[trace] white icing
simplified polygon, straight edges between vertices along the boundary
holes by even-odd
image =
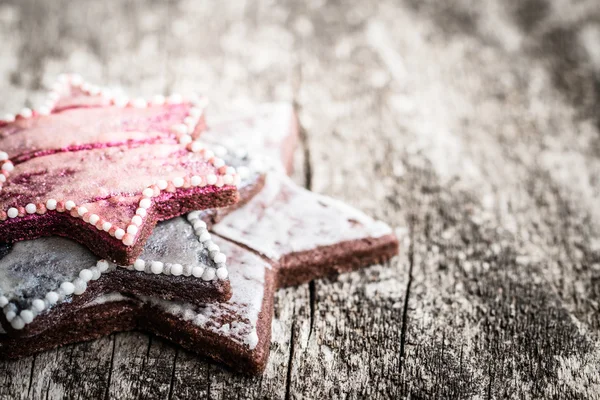
[[[60,302],[68,300],[69,296],[83,294],[87,289],[88,282],[99,278],[101,273],[109,272],[115,267],[104,260],[98,261],[96,257],[84,247],[73,241],[58,237],[47,237],[29,241],[17,242],[7,254],[0,259],[0,298],[10,302],[2,308],[15,329],[33,321],[38,314],[45,311]],[[153,266],[160,265],[160,274],[168,269],[175,275],[181,275],[184,269],[189,272],[186,276],[191,276],[194,268],[202,268],[202,276],[210,271],[211,279],[215,279],[217,270],[225,270],[226,266],[222,263],[215,263],[209,249],[205,248],[198,240],[191,225],[183,218],[179,217],[157,225],[145,246],[142,256],[154,261],[146,263],[148,270],[154,272]],[[228,274],[221,272],[218,277],[225,280]],[[201,278],[194,275],[194,279]]]
[[[84,308],[105,304],[110,303],[128,300],[131,299],[122,294],[117,292],[112,292],[114,293],[109,293],[99,296],[93,300],[87,303]]]
[[[347,241],[380,237],[392,233],[391,228],[383,222],[374,220],[362,212],[339,201],[306,190],[296,185],[286,176],[274,172],[268,174],[264,189],[245,206],[234,211],[213,227],[214,232],[233,241],[243,244],[271,259],[277,261],[287,254],[310,250]]]
[[[233,296],[228,302],[207,304],[200,307],[147,297],[141,298],[146,302],[183,319],[192,322],[197,326],[230,339],[239,344],[245,345],[252,350],[258,345],[257,325],[265,294],[265,272],[271,266],[258,256],[232,243],[220,238],[214,238],[219,247],[230,255],[229,275]]]
[[[271,103],[260,105],[240,114],[235,118],[209,118],[207,123],[210,129],[202,134],[202,140],[210,143],[212,148],[217,144],[228,147],[231,154],[231,149],[243,149],[240,154],[234,154],[239,158],[244,158],[249,152],[254,158],[259,159],[269,166],[281,171],[285,169],[282,160],[282,145],[292,132],[291,125],[294,120],[294,110],[292,105],[288,103]],[[225,159],[229,165],[231,163],[229,159]]]
[[[97,260],[95,256],[78,243],[57,237],[50,237],[41,239],[14,243],[11,251],[4,257],[0,259],[0,294],[17,303],[22,308],[29,308],[34,298],[43,299],[48,292],[55,290],[64,282],[70,282],[77,278],[81,270],[95,265]]]

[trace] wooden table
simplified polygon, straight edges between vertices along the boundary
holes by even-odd
[[[599,398],[600,388],[600,89],[600,5],[597,0],[501,0],[269,1],[1,0],[0,5],[0,73],[1,109],[8,113],[42,100],[45,89],[61,71],[76,71],[95,82],[117,84],[138,95],[192,90],[209,94],[214,113],[261,101],[286,100],[295,102],[303,129],[295,179],[313,190],[340,198],[393,225],[402,239],[402,255],[389,264],[279,292],[276,299],[270,362],[263,377],[247,379],[143,333],[123,333],[0,365],[0,395],[1,399],[124,398],[431,398]]]

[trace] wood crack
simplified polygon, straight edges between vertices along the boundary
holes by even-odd
[[[291,386],[292,372],[293,360],[295,349],[295,338],[296,340],[295,333],[296,322],[295,319],[292,323],[291,332],[290,347],[290,351],[288,361],[287,371],[286,378],[286,390],[285,399],[287,400],[291,398]]]
[[[109,373],[104,397],[105,399],[109,399],[110,389],[112,376],[114,365],[115,356],[116,344],[116,334],[112,334],[112,349],[110,361],[110,365],[108,369]]]

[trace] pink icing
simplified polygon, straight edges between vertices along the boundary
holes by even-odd
[[[203,176],[210,173],[217,174],[217,169],[200,156],[183,149],[177,144],[151,144],[132,148],[123,146],[77,152],[56,153],[50,156],[35,158],[16,166],[7,183],[0,192],[0,209],[6,209],[11,206],[42,202],[50,198],[72,200],[79,204],[122,195],[132,195],[162,179],[171,180],[176,177],[195,175]]]
[[[175,105],[151,106],[143,109],[133,108],[120,108],[113,106],[71,109],[63,112],[27,119],[21,119],[0,128],[0,150],[7,152],[14,165],[32,158],[58,152],[73,151],[112,146],[135,142],[164,142],[177,143],[176,138],[169,128],[179,123],[185,118],[191,107],[188,103]]]

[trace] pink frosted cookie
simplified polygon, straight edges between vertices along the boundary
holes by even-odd
[[[142,99],[130,100],[84,82],[77,76],[63,76],[49,96],[49,103],[37,110],[23,109],[19,115],[5,117],[0,124],[0,240],[11,242],[52,235],[64,236],[79,241],[101,257],[123,264],[131,264],[141,251],[156,222],[174,217],[193,210],[227,206],[235,203],[239,197],[234,185],[240,180],[235,170],[196,139],[205,127],[202,100],[193,98],[185,99],[177,95],[166,98],[159,96],[148,102]]]

